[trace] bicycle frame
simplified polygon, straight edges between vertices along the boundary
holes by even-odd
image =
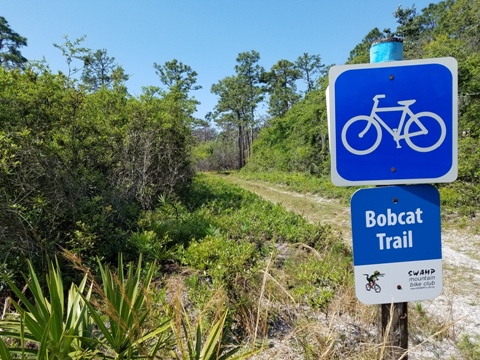
[[[368,131],[373,121],[377,121],[382,127],[386,129],[388,133],[392,136],[397,145],[396,148],[401,148],[399,141],[406,138],[405,134],[402,134],[402,130],[404,129],[404,125],[408,114],[409,118],[415,118],[415,116],[408,106],[416,102],[413,100],[401,101],[398,103],[402,106],[396,106],[379,108],[378,106],[380,97],[384,99],[385,95],[377,95],[373,98],[374,104],[370,116],[370,121],[368,125],[359,135],[361,138]],[[382,118],[377,113],[384,112],[394,112],[396,111],[400,111],[402,112],[398,127],[396,128],[390,128]],[[408,134],[409,137],[425,134],[428,132],[421,122],[417,121],[416,122],[420,129],[421,130]]]

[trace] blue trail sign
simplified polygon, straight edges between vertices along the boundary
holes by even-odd
[[[357,298],[362,302],[368,304],[380,304],[402,302],[435,298],[442,291],[442,259],[441,244],[440,199],[438,190],[431,185],[414,185],[412,186],[396,186],[361,189],[354,194],[351,201],[351,210],[355,283]]]
[[[457,178],[457,61],[453,58],[434,59],[399,61],[370,64],[335,66],[330,69],[329,78],[330,83],[327,91],[332,175],[332,182],[338,186],[359,185],[386,185],[420,183],[451,182]]]

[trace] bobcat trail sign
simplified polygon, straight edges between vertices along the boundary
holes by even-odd
[[[435,59],[398,61],[368,64],[335,66],[330,69],[329,78],[330,83],[327,91],[332,172],[332,182],[338,186],[361,185],[385,185],[423,183],[452,182],[457,178],[457,61],[453,58],[439,58]]]
[[[412,185],[410,186],[395,186],[361,189],[354,194],[351,201],[352,232],[355,282],[357,298],[362,302],[368,304],[380,304],[432,299],[442,292],[442,265],[440,207],[440,198],[438,190],[433,185]]]

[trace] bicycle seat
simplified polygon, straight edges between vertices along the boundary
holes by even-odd
[[[417,101],[414,99],[410,100],[408,100],[398,101],[398,104],[402,105],[407,106],[411,105]]]

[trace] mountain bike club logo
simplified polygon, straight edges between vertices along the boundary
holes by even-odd
[[[454,58],[400,61],[385,63],[335,66],[330,69],[328,96],[328,106],[330,141],[332,160],[332,181],[337,185],[387,185],[415,183],[450,182],[457,177],[457,84],[456,80],[457,64]]]
[[[422,269],[410,270],[407,272],[408,276],[408,289],[413,290],[430,289],[435,288],[436,282],[436,275],[435,275],[437,271],[433,268],[426,269]],[[379,278],[384,277],[386,274],[376,270],[371,274],[363,273],[366,278],[365,290],[369,292],[371,291],[377,293],[381,293],[382,289],[378,282],[379,282]],[[403,289],[401,285],[397,285],[396,288],[398,291]]]
[[[373,289],[376,293],[380,293],[381,292],[381,288],[379,284],[377,282],[379,278],[379,277],[383,277],[385,274],[379,273],[381,272],[377,270],[376,269],[372,275],[366,274],[362,274],[366,276],[367,283],[365,286],[366,290],[369,291]]]

